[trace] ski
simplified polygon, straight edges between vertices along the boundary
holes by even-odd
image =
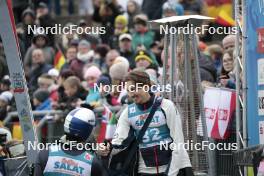
[[[2,39],[3,44],[7,63],[10,76],[11,83],[14,94],[17,109],[20,123],[22,130],[25,147],[26,149],[27,161],[29,165],[33,164],[37,155],[38,150],[30,150],[29,143],[33,144],[37,142],[37,137],[35,132],[35,128],[33,124],[33,117],[32,110],[28,93],[28,90],[21,58],[16,32],[14,18],[11,4],[11,0],[0,0],[0,25],[1,23],[0,31],[0,35]]]

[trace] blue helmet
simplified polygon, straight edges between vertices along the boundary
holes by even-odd
[[[94,112],[88,109],[84,108],[77,108],[69,112],[69,113],[66,117],[64,125],[64,131],[65,133],[83,140],[86,140],[90,135],[92,131],[95,126],[95,116]]]

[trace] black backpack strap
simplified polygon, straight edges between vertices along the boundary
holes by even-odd
[[[162,100],[162,97],[157,97],[155,100],[151,110],[146,120],[137,137],[135,143],[132,144],[135,145],[131,147],[131,149],[123,166],[122,171],[126,171],[124,170],[128,169],[130,162],[133,157],[135,157],[135,153],[137,152],[138,144],[141,142],[144,135],[150,123],[151,122],[156,111],[161,104]]]

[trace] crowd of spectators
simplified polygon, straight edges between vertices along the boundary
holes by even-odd
[[[25,74],[32,104],[33,110],[71,110],[78,106],[88,106],[95,108],[104,105],[115,106],[124,104],[125,91],[114,90],[110,93],[98,89],[95,84],[104,86],[113,85],[121,85],[126,74],[131,70],[138,68],[143,68],[150,76],[154,84],[159,84],[162,76],[163,59],[162,61],[163,37],[159,33],[148,28],[148,20],[177,15],[194,14],[206,15],[206,6],[202,0],[180,0],[177,3],[172,0],[154,0],[135,0],[106,0],[102,1],[96,0],[79,0],[79,14],[85,16],[90,16],[93,22],[98,23],[106,28],[106,33],[102,35],[78,34],[47,35],[38,33],[34,34],[27,34],[28,25],[35,25],[43,27],[52,26],[55,24],[55,20],[61,13],[60,1],[51,1],[46,0],[24,6],[20,18],[16,18],[17,33],[21,52],[23,66],[25,70]],[[202,80],[204,85],[219,85],[226,88],[235,89],[234,60],[233,51],[235,43],[235,36],[229,34],[221,41],[199,41],[199,60]],[[0,40],[0,120],[4,120],[7,113],[15,109],[15,105],[9,78],[7,66],[2,42]],[[65,64],[58,70],[54,68],[54,59],[56,54],[59,50],[63,51],[65,58]],[[85,27],[90,25],[86,18],[80,18],[75,24],[81,27]],[[77,12],[73,5],[74,1],[68,0],[68,12],[70,15]],[[74,23],[68,23],[64,25],[70,25]],[[51,13],[55,9],[55,14]]]

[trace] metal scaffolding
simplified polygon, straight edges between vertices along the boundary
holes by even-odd
[[[245,47],[246,43],[246,35],[245,37],[246,29],[246,16],[245,18],[246,12],[246,4],[245,6],[246,1],[244,0],[235,0],[235,18],[237,30],[235,46],[235,52],[236,74],[236,94],[237,92],[236,101],[236,129],[237,135],[236,139],[238,146],[239,149],[244,148],[247,146],[247,134],[246,113],[246,91],[247,87],[246,72],[246,67],[244,67],[245,63],[246,55],[246,51]],[[243,19],[243,27],[241,24],[241,19]]]
[[[172,91],[168,94],[164,92],[163,95],[174,102],[182,118],[183,133],[186,143],[191,142],[194,144],[203,142],[204,141],[210,141],[207,134],[206,122],[203,105],[203,100],[201,86],[200,73],[198,60],[199,56],[197,35],[192,32],[188,33],[183,32],[181,27],[184,27],[191,24],[195,26],[201,24],[205,20],[211,19],[208,17],[200,16],[196,15],[194,16],[181,16],[164,18],[159,20],[149,21],[152,28],[158,28],[162,26],[170,31],[171,27],[180,30],[175,33],[170,32],[166,32],[164,38],[165,39],[164,46],[164,52],[165,58],[163,68],[163,74],[162,85],[171,85]],[[204,151],[192,150],[188,151],[195,174],[200,175],[206,175],[215,176],[216,174],[214,155],[207,147]]]
[[[235,10],[235,19],[237,30],[235,45],[235,52],[236,74],[236,140],[239,149],[243,149],[247,147],[248,138],[247,135],[247,106],[246,102],[247,94],[246,95],[247,88],[246,67],[245,68],[246,58],[246,23],[246,0],[235,0],[234,4]],[[245,175],[247,175],[247,169],[245,166],[244,171],[244,175]],[[240,24],[243,19],[243,25]],[[241,172],[240,171],[240,175],[243,175]]]

